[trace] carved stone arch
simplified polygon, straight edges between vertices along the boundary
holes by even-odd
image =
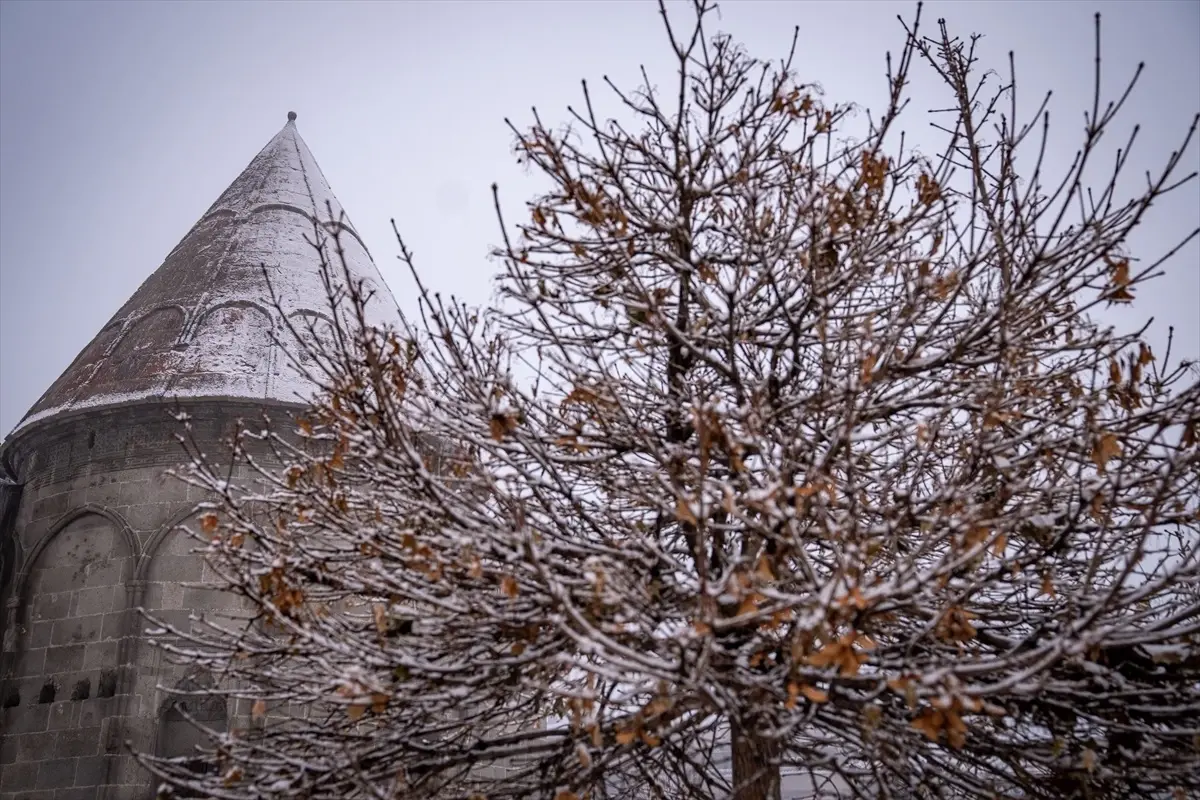
[[[319,332],[321,323],[332,328],[334,324],[334,318],[326,312],[309,309],[300,309],[289,312],[286,316],[286,327],[291,329],[293,335],[301,337],[309,336],[312,332],[309,328],[316,328]]]
[[[174,631],[186,636],[197,631],[195,617],[203,617],[224,624],[234,622],[229,613],[240,614],[241,600],[239,596],[223,588],[215,574],[208,570],[205,554],[196,551],[200,544],[181,528],[189,517],[203,510],[193,507],[175,515],[157,530],[147,543],[137,574],[142,590],[139,615],[160,630],[136,641],[136,652],[132,660],[138,672],[136,693],[146,698],[168,698],[146,709],[147,714],[157,714],[155,747],[158,754],[172,757],[186,755],[181,749],[199,741],[188,737],[196,732],[184,714],[173,712],[167,707],[173,702],[168,687],[186,688],[199,679],[199,673],[186,673],[155,644],[177,641]],[[219,715],[211,709],[204,711],[208,721],[227,725],[228,719],[223,706]],[[169,753],[163,750],[164,742],[177,742]],[[185,709],[195,718],[196,706]]]
[[[268,322],[272,322],[273,318],[269,308],[260,303],[251,300],[239,299],[235,299],[217,303],[205,309],[197,315],[196,324],[197,328],[201,324],[212,314],[222,309],[235,307],[242,308],[251,308],[259,311]]]
[[[296,370],[291,358],[294,358],[306,368],[314,366],[315,362],[307,350],[317,343],[321,336],[328,336],[328,331],[334,327],[334,320],[329,314],[311,309],[300,309],[287,314],[287,332],[285,337],[291,357],[285,355],[281,359],[277,370]]]
[[[99,356],[108,357],[116,347],[132,322],[128,317],[113,322],[102,328],[98,336],[94,338],[92,344],[95,344]]]
[[[278,210],[293,213],[303,217],[311,223],[317,224],[317,221],[313,214],[301,207],[288,203],[275,202],[257,205],[249,210],[248,214],[253,215],[268,211]]]
[[[205,554],[199,551],[200,545],[182,526],[189,517],[200,512],[199,508],[193,507],[178,514],[157,530],[147,545],[137,573],[141,592],[140,605],[157,623],[185,632],[193,628],[192,614],[220,615],[237,607],[240,601],[237,595],[223,589],[209,567]],[[139,657],[139,662],[151,666],[158,662],[158,656],[148,652]]]
[[[197,545],[180,527],[201,509],[191,506],[175,513],[152,533],[145,543],[135,572],[138,589],[137,608],[138,619],[156,628],[164,624],[185,630],[190,627],[189,617],[192,612],[204,610],[189,602],[194,591],[183,584],[203,579],[203,557],[188,553]],[[159,682],[169,682],[171,674],[178,675],[178,671],[144,635],[134,641],[130,661],[137,667],[137,692],[151,698],[161,689]],[[172,552],[171,545],[176,541],[183,543],[178,554]],[[154,724],[157,731],[164,708],[158,708],[160,720]]]
[[[238,216],[238,212],[232,209],[223,207],[214,209],[207,213],[201,220],[201,222],[224,218],[232,218]]]
[[[339,232],[349,234],[369,256],[369,252],[365,244],[355,229],[346,222],[339,220],[328,220],[321,223],[323,229],[331,235]]]
[[[27,583],[33,567],[44,550],[68,525],[85,516],[90,515],[100,516],[111,522],[127,548],[126,556],[132,559],[138,558],[139,548],[133,530],[120,514],[107,507],[87,503],[65,513],[56,520],[47,531],[28,551],[15,582],[17,590],[16,596],[25,599],[27,592]]]
[[[289,320],[299,317],[313,317],[318,318],[330,324],[333,324],[333,318],[326,312],[310,309],[299,309],[286,314]]]
[[[317,214],[313,214],[301,207],[286,203],[266,203],[253,207],[249,213],[254,214],[267,211],[278,210],[294,213],[303,217],[311,223],[319,226],[327,233],[333,234],[334,230],[349,234],[366,251],[366,246],[359,234],[351,225],[340,219],[323,220],[320,213],[325,209],[319,209]]]
[[[335,324],[332,316],[326,312],[309,309],[300,309],[287,313],[286,318],[289,326],[296,335],[306,335],[311,333],[310,326],[319,329],[319,325],[313,323],[318,320],[331,327]]]
[[[188,315],[188,309],[178,303],[161,303],[145,309],[127,318],[125,322],[126,333],[134,329],[145,320],[160,312],[177,312],[181,320],[185,322]]]
[[[259,303],[239,299],[220,302],[197,313],[187,339],[187,350],[177,376],[169,390],[185,392],[190,395],[235,393],[262,397],[266,392],[275,322],[269,310]]]
[[[194,506],[178,512],[171,517],[148,537],[140,553],[135,571],[135,580],[141,583],[146,580],[150,565],[159,547],[166,538],[177,529],[190,517],[197,513],[198,509]]]
[[[201,511],[197,506],[191,506],[175,514],[156,530],[147,541],[136,571],[138,583],[144,589],[140,604],[150,611],[168,611],[170,617],[180,616],[179,623],[190,609],[184,599],[185,590],[183,584],[202,581],[204,574],[204,556],[194,552],[200,545],[183,526],[187,521]]]
[[[202,667],[195,666],[188,669],[181,678],[177,680],[171,688],[164,691],[164,695],[158,705],[157,713],[160,717],[172,707],[186,703],[188,707],[182,709],[201,721],[212,719],[227,719],[228,709],[226,698],[222,695],[214,696],[211,692],[216,689],[216,684],[208,670]],[[194,701],[188,702],[188,697],[197,697]]]
[[[210,306],[192,309],[190,316],[180,337],[180,348],[188,348],[193,342],[198,332],[207,318],[215,312],[225,308],[237,307],[252,308],[262,313],[272,329],[275,327],[275,318],[270,308],[255,301],[243,299],[235,299],[218,302]]]
[[[6,701],[21,706],[112,697],[121,693],[129,634],[130,586],[137,549],[134,535],[123,517],[109,509],[88,504],[62,515],[28,552],[17,579],[13,599],[14,620],[23,632],[11,657],[12,679],[5,682]]]

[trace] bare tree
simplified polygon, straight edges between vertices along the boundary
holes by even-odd
[[[192,479],[217,497],[196,531],[227,587],[245,598],[251,621],[168,631],[161,645],[182,661],[209,669],[247,709],[248,728],[213,739],[214,775],[196,776],[177,760],[144,759],[166,781],[217,797],[778,798],[786,780],[808,797],[1174,797],[1200,791],[1200,387],[1194,370],[1153,353],[1139,332],[1117,332],[1094,321],[1096,308],[1130,301],[1181,244],[1138,260],[1125,243],[1152,206],[1183,182],[1177,169],[1194,133],[1130,199],[1119,195],[1128,146],[1101,185],[1082,180],[1126,96],[1090,109],[1078,157],[1058,180],[1046,177],[1044,108],[1021,124],[1012,80],[992,91],[976,73],[975,42],[910,24],[899,60],[888,60],[889,105],[857,141],[840,135],[847,114],[781,64],[755,61],[727,37],[706,33],[713,5],[697,0],[695,25],[684,33],[662,13],[679,72],[673,85],[629,93],[609,84],[635,126],[600,119],[588,85],[566,128],[516,128],[519,156],[552,184],[504,241],[496,307],[476,311],[420,286],[421,316],[390,332],[365,326],[362,291],[329,289],[339,322],[316,346],[314,374],[325,388],[294,441],[270,433],[287,468],[260,470],[268,489],[228,484],[226,472],[198,458]],[[932,157],[911,150],[897,128],[911,71],[924,67],[944,83],[954,107],[934,120],[945,147]],[[316,244],[337,276],[336,237]]]

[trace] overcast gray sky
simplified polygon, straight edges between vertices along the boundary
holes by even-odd
[[[279,128],[291,109],[299,114],[298,126],[402,306],[409,309],[410,280],[397,263],[388,220],[395,216],[432,284],[476,303],[486,300],[495,266],[485,255],[499,237],[488,186],[498,180],[507,207],[516,210],[537,186],[514,162],[505,115],[524,125],[533,104],[551,121],[564,120],[566,104],[579,102],[579,79],[608,75],[625,88],[636,88],[639,62],[662,82],[671,79],[669,54],[653,4],[631,0],[512,2],[284,2],[137,2],[0,0],[0,437],[8,431]],[[1144,124],[1136,167],[1152,168],[1178,144],[1200,102],[1200,3],[1195,0],[1026,2],[932,2],[925,5],[928,23],[943,15],[959,33],[984,32],[983,57],[999,68],[1015,49],[1024,99],[1053,88],[1054,159],[1067,158],[1080,141],[1083,109],[1091,104],[1092,13],[1104,13],[1106,88],[1111,95],[1143,59],[1148,72],[1121,125]],[[829,98],[878,108],[884,95],[883,54],[904,42],[896,14],[912,15],[915,2],[805,2],[726,0],[719,25],[761,58],[785,54],[793,25],[800,24],[799,77],[824,84]],[[1200,248],[1194,243],[1174,260],[1169,277],[1141,294],[1133,315],[1175,321],[1183,350],[1200,356]],[[1192,183],[1134,241],[1151,255],[1200,221],[1200,188]],[[927,135],[926,109],[946,102],[920,82],[905,128]],[[1200,154],[1192,147],[1187,169],[1200,168]]]

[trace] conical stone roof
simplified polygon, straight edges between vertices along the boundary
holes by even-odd
[[[350,225],[289,113],[286,125],[231,184],[143,284],[35,404],[17,427],[18,431],[38,421],[77,410],[156,399],[231,398],[245,400],[300,402],[313,390],[276,341],[292,341],[284,316],[300,331],[320,326],[330,316],[317,253],[312,246],[315,220],[321,222],[323,233],[332,230],[331,220],[342,220],[342,244],[351,276],[364,281],[376,293],[369,307],[377,322],[394,320],[397,307],[357,232]],[[274,307],[272,288],[282,312]]]

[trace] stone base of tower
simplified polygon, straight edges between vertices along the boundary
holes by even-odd
[[[142,402],[135,406],[77,413],[23,431],[5,446],[5,458],[22,487],[17,508],[0,535],[5,555],[3,647],[0,662],[0,797],[4,800],[146,800],[154,795],[153,779],[128,754],[126,742],[143,751],[174,755],[187,753],[193,741],[165,688],[200,679],[166,663],[141,635],[147,624],[135,609],[143,606],[175,625],[187,627],[189,614],[233,607],[235,597],[183,584],[214,579],[201,557],[190,552],[196,543],[175,529],[191,515],[202,493],[163,472],[186,461],[182,447],[175,439],[183,427],[169,415],[172,405]],[[239,419],[261,420],[264,407],[249,402],[189,401],[193,432],[209,457],[218,462],[228,458],[224,440],[233,432]],[[269,412],[282,429],[295,411],[278,405]],[[219,727],[221,709],[206,708],[205,713]]]

